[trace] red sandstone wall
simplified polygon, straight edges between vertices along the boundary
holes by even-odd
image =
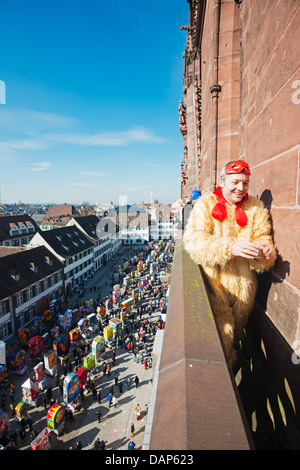
[[[212,48],[213,36],[212,32],[213,28],[213,9],[211,3],[207,2],[201,48],[202,61],[201,65],[202,87],[202,98],[201,147],[201,167],[199,187],[203,193],[210,191],[211,165],[211,149],[212,127],[212,100],[210,90],[210,88],[213,84],[213,52]]]
[[[299,58],[300,54],[300,2],[291,0],[243,0],[240,9],[240,19],[242,46],[241,51],[241,104],[240,127],[240,156],[248,161],[253,171],[251,179],[251,193],[261,198],[269,205],[274,229],[274,238],[279,254],[279,259],[274,270],[279,276],[278,282],[271,284],[267,305],[267,313],[290,344],[296,339],[300,339],[299,323],[300,307],[300,254],[299,249],[300,233],[299,168],[300,146],[300,101],[297,105],[295,86],[296,80],[300,80]]]
[[[221,86],[218,101],[218,144],[217,173],[227,161],[240,157],[249,161],[252,171],[250,193],[259,197],[269,206],[273,224],[274,238],[279,255],[274,272],[265,276],[265,284],[258,296],[261,308],[265,310],[286,340],[292,345],[295,340],[300,340],[300,255],[299,251],[300,229],[300,94],[300,0],[242,0],[240,6],[233,0],[221,0],[217,83]],[[185,75],[192,79],[186,92],[187,117],[188,177],[189,193],[194,187],[198,176],[198,187],[205,193],[211,190],[213,170],[213,146],[212,97],[210,89],[215,84],[214,69],[214,12],[215,0],[207,0],[201,42],[202,117],[201,124],[201,152],[198,156],[199,160],[198,169],[194,159],[196,146],[195,133],[195,64],[186,65]],[[196,26],[193,8],[190,21]],[[188,51],[194,47],[189,38]]]
[[[218,174],[225,163],[238,158],[239,154],[239,128],[240,106],[240,56],[239,23],[239,10],[237,4],[232,0],[223,0],[221,5],[220,18],[219,51],[219,79],[218,81],[222,88],[219,98],[218,123],[219,124],[218,135]]]
[[[239,12],[238,5],[232,0],[222,0],[220,14],[218,68],[218,83],[221,87],[218,100],[218,164],[217,168],[218,174],[225,163],[239,156],[239,128],[240,106],[240,62],[239,29]],[[213,38],[214,24],[214,0],[207,1],[201,48],[202,54],[202,127],[201,160],[200,187],[203,192],[211,191],[211,186],[213,158],[212,151],[213,126],[212,117],[212,96],[210,92],[210,87],[215,85],[214,70]]]

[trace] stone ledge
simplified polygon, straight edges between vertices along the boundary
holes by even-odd
[[[246,421],[232,373],[225,360],[223,349],[211,310],[201,272],[182,247],[182,242],[177,240],[173,266],[166,325],[164,332],[161,355],[158,365],[158,373],[155,402],[153,413],[150,439],[148,439],[150,450],[248,450],[253,448],[252,438]]]

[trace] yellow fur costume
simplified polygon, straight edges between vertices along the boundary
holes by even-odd
[[[247,224],[242,227],[236,223],[235,212],[235,205],[226,204],[227,214],[226,218],[221,221],[212,217],[211,213],[216,203],[216,197],[211,193],[200,198],[196,203],[188,220],[183,239],[184,247],[194,261],[202,266],[207,283],[209,297],[218,327],[223,340],[224,346],[228,361],[232,365],[236,357],[234,343],[242,338],[242,333],[250,312],[253,307],[257,286],[256,272],[262,272],[271,268],[276,260],[276,252],[271,235],[271,226],[268,212],[261,201],[254,197],[249,196],[242,206],[247,218]],[[272,258],[261,261],[250,260],[239,256],[234,256],[231,251],[232,244],[240,240],[248,241],[257,244],[266,243],[272,248]]]

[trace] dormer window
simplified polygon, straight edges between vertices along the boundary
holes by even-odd
[[[69,251],[69,247],[66,247],[66,246],[62,244],[62,247],[67,251]]]
[[[39,269],[37,265],[34,263],[29,263],[29,268],[35,273],[37,273]]]
[[[11,236],[14,236],[19,235],[19,229],[18,227],[14,225],[12,229],[11,230]]]
[[[61,241],[62,241],[62,236],[56,235],[55,235],[58,240]]]
[[[45,259],[46,263],[50,266],[54,265],[53,264],[53,260],[48,256],[46,256]]]
[[[15,281],[19,281],[21,278],[21,277],[20,273],[14,270],[15,271],[11,271],[10,274],[10,275]]]

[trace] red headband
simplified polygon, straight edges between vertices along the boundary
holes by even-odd
[[[248,175],[250,175],[251,174],[249,166],[246,162],[239,160],[235,161],[234,161],[228,164],[225,170],[225,174],[229,174],[240,173],[243,171]]]

